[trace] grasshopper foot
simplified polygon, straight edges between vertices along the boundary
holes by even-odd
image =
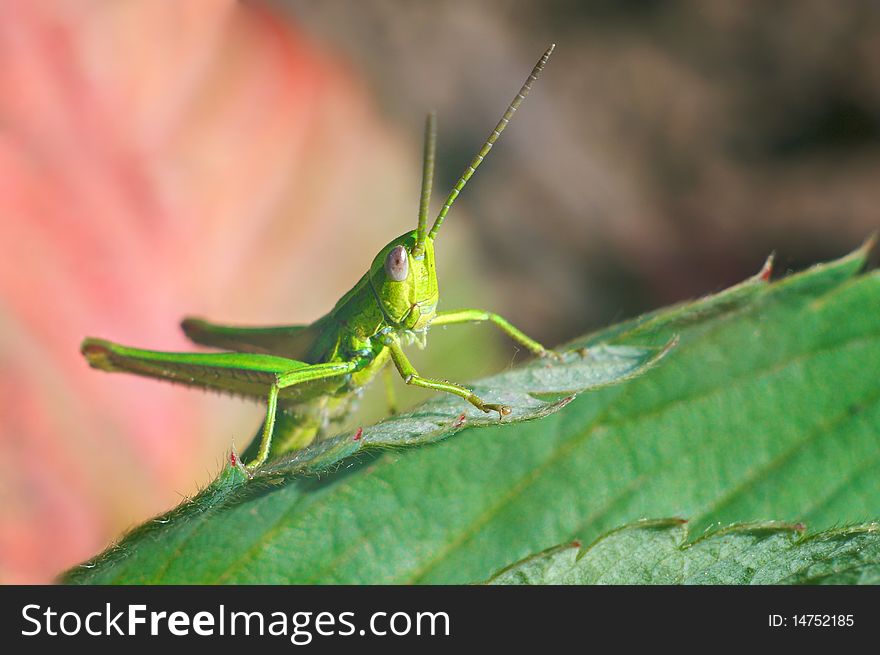
[[[554,350],[544,349],[538,353],[538,357],[544,359],[548,359],[552,360],[556,362],[561,362],[564,358],[563,353],[558,352]]]
[[[511,409],[509,406],[501,404],[484,403],[479,407],[483,412],[488,413],[492,411],[498,412],[499,416],[499,420],[505,416],[511,414]]]
[[[494,411],[499,413],[499,420],[505,416],[511,414],[511,408],[507,405],[491,403],[487,403],[475,394],[471,393],[465,399],[485,414]]]

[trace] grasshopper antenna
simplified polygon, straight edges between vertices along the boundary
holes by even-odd
[[[555,48],[555,44],[551,44],[539,60],[523,85],[488,138],[479,152],[472,160],[451,191],[426,238],[433,240],[436,236],[440,227],[448,212],[457,197],[477,168],[489,152],[509,122],[513,115],[530,91],[532,83],[537,79]]]
[[[436,113],[432,111],[427,116],[425,127],[425,136],[423,162],[423,171],[417,234],[417,243],[413,253],[416,257],[423,253],[424,243],[427,237],[427,216],[429,209],[433,182],[436,145]]]

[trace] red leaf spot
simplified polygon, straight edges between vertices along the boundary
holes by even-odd
[[[772,273],[773,269],[774,257],[771,255],[766,261],[764,265],[759,273],[759,277],[762,281],[767,282],[770,280]]]

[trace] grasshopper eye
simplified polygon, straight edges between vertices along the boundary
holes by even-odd
[[[385,261],[385,269],[386,273],[390,279],[400,282],[406,279],[408,274],[408,259],[406,250],[401,244],[389,251]]]

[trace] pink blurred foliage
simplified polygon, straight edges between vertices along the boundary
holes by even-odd
[[[0,4],[0,444],[0,582],[47,582],[60,571],[96,553],[118,533],[189,494],[218,469],[232,437],[249,438],[256,424],[233,423],[223,406],[193,391],[88,369],[77,349],[82,338],[90,334],[144,347],[187,349],[176,322],[192,313],[235,322],[294,322],[315,319],[369,264],[355,254],[372,248],[369,226],[346,222],[363,202],[390,205],[405,163],[378,119],[354,73],[280,17],[257,5],[214,0],[184,2],[8,0]],[[313,268],[331,256],[337,265],[317,276]],[[320,252],[327,243],[339,244],[333,253]]]

